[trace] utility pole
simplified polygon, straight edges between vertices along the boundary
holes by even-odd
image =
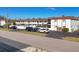
[[[7,30],[8,28],[8,7],[6,7],[6,20]]]

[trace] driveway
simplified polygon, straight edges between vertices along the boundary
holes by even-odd
[[[0,30],[0,36],[8,39],[14,41],[22,43],[22,44],[26,44],[27,46],[27,44],[32,46],[35,47],[45,49],[46,51],[53,52],[79,52],[79,43],[77,42],[72,42],[68,41],[60,40],[53,38],[44,37],[36,36],[28,34],[19,33],[15,32],[9,32]],[[8,41],[5,40],[1,40],[7,44],[12,45],[14,44],[12,42],[12,44]],[[16,47],[16,44],[13,45]],[[25,48],[28,46],[24,47]]]

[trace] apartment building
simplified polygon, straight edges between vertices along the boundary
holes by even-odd
[[[67,16],[63,16],[61,17],[51,17],[47,19],[45,18],[40,18],[34,19],[36,18],[32,19],[19,19],[13,20],[9,19],[10,20],[1,19],[0,17],[0,26],[2,26],[6,24],[7,22],[9,22],[7,23],[12,25],[14,20],[16,24],[17,25],[24,25],[22,26],[26,25],[24,26],[35,27],[47,27],[51,30],[56,31],[61,31],[63,27],[64,28],[65,27],[69,29],[69,32],[72,32],[79,29],[79,17]]]
[[[50,30],[57,31],[61,31],[61,29],[65,27],[69,29],[69,32],[72,32],[79,29],[79,17],[75,17],[71,16],[73,17],[69,16],[64,16],[60,17],[57,17],[49,18],[50,24]]]
[[[16,20],[16,24],[19,25],[25,25],[31,27],[44,27],[42,26],[46,27],[48,23],[48,19],[18,19],[20,20]]]

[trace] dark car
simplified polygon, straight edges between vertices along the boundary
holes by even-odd
[[[26,27],[26,30],[29,31],[33,31],[33,28],[31,27]]]
[[[27,31],[36,32],[40,29],[39,28],[27,27],[26,29]]]
[[[5,28],[2,26],[0,26],[0,28]]]
[[[12,29],[17,29],[17,27],[15,26],[13,26],[8,28]]]
[[[33,28],[33,31],[36,32],[40,29],[38,28]]]

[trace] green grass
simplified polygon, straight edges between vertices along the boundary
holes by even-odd
[[[39,36],[45,36],[47,34],[45,33],[34,32],[24,31],[18,31],[18,32],[26,34],[29,34]]]
[[[5,28],[1,29],[1,30],[5,31],[9,31],[9,29]]]
[[[75,42],[79,42],[79,37],[65,37],[64,40],[66,40]]]
[[[24,30],[16,30],[14,31],[10,29],[5,28],[0,30],[7,31],[18,32],[26,34],[29,34],[39,36],[43,36],[48,35],[46,33],[42,33],[36,32],[31,32]]]

